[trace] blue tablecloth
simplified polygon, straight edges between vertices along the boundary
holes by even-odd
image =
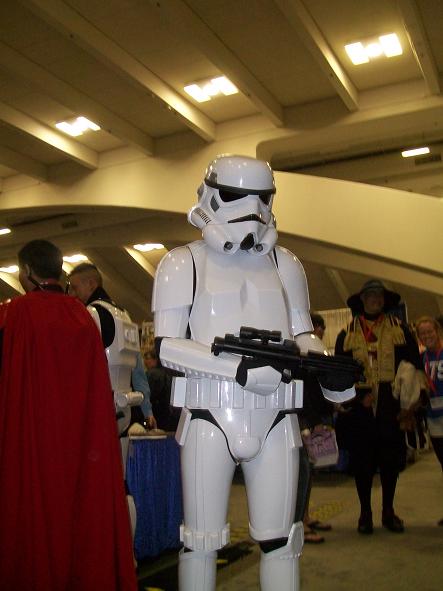
[[[136,559],[155,556],[167,549],[180,547],[179,534],[179,528],[183,517],[181,488],[179,447],[173,436],[165,439],[153,439],[131,440],[127,463],[126,479],[129,490],[133,496],[137,511],[137,523],[134,544]]]

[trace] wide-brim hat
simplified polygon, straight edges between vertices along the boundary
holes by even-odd
[[[387,289],[380,280],[372,279],[364,283],[360,291],[350,296],[347,301],[347,305],[351,309],[353,313],[362,313],[364,310],[361,295],[370,291],[383,291],[384,297],[384,306],[383,310],[386,311],[393,309],[400,303],[401,297],[398,293]]]

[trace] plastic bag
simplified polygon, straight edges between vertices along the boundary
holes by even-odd
[[[303,437],[303,439],[308,455],[311,462],[315,468],[319,468],[337,464],[339,453],[334,429],[324,427],[326,428],[320,431],[315,431]]]

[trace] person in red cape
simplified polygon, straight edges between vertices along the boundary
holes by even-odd
[[[20,281],[27,293],[1,307],[0,316],[2,341],[0,379],[0,591],[19,591],[135,591],[137,586],[132,553],[132,545],[111,387],[101,339],[93,320],[80,301],[64,294],[58,281],[62,271],[62,256],[57,247],[47,241],[38,240],[28,243],[19,253]]]

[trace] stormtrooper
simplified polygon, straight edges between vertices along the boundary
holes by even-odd
[[[127,312],[112,302],[99,299],[92,301],[87,307],[101,334],[103,333],[102,318],[97,309],[101,307],[109,313],[108,320],[114,324],[114,337],[109,345],[105,348],[111,384],[113,390],[118,430],[122,455],[123,474],[126,481],[126,466],[129,449],[129,436],[125,433],[130,425],[131,417],[131,407],[140,405],[145,400],[142,392],[134,391],[131,386],[131,378],[132,372],[136,365],[137,357],[140,351],[138,327],[130,318]],[[136,509],[133,496],[127,493],[127,500],[131,524],[131,531],[134,539],[136,524]]]
[[[133,390],[131,382],[135,382],[134,372],[140,352],[138,328],[136,324],[132,322],[127,311],[115,304],[104,289],[102,277],[96,266],[90,263],[82,263],[73,269],[69,277],[68,290],[70,294],[84,303],[95,322],[100,333],[105,350],[113,393],[122,455],[123,469],[125,474],[129,443],[127,432],[131,419],[131,407],[140,405],[145,401],[143,392]],[[133,535],[135,531],[136,519],[136,512],[133,497],[128,493],[127,497]],[[137,382],[136,387],[141,387]]]
[[[131,417],[131,407],[140,405],[143,401],[144,397],[141,392],[133,391],[131,384],[131,378],[132,372],[136,365],[137,356],[140,352],[138,326],[131,319],[126,311],[115,304],[104,300],[95,300],[86,306],[102,334],[101,318],[97,309],[99,306],[108,312],[114,326],[114,337],[112,341],[105,349],[115,404],[119,435],[125,432],[130,425]]]
[[[198,192],[199,202],[189,211],[188,222],[202,230],[203,239],[173,250],[164,257],[157,270],[154,284],[153,305],[155,331],[161,364],[184,374],[173,381],[172,404],[183,408],[176,437],[181,447],[181,456],[184,515],[181,536],[184,546],[179,557],[179,584],[181,591],[213,591],[216,586],[216,552],[229,542],[228,505],[231,483],[236,465],[240,464],[243,471],[248,502],[250,535],[261,547],[260,582],[262,591],[299,590],[299,559],[303,544],[303,523],[294,521],[301,440],[295,409],[302,407],[303,383],[298,380],[289,380],[270,365],[258,365],[239,355],[223,352],[216,356],[210,352],[215,337],[230,333],[238,335],[243,325],[281,332],[282,338],[295,340],[302,351],[315,350],[326,354],[321,341],[312,335],[306,276],[299,260],[285,248],[276,246],[277,234],[272,208],[275,186],[272,170],[266,162],[243,156],[220,155],[210,163]],[[339,403],[355,396],[354,387],[339,391],[323,388],[324,397]]]

